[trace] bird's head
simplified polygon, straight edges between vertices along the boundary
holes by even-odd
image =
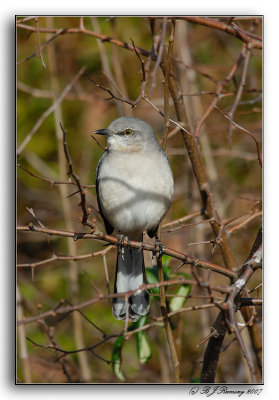
[[[148,123],[142,120],[135,117],[129,116],[125,116],[116,119],[109,125],[107,129],[101,129],[94,132],[94,134],[106,135],[108,140],[109,150],[114,150],[131,152],[144,150],[154,146],[158,147],[159,146],[152,128]]]

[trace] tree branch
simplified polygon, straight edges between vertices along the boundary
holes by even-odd
[[[253,266],[255,262],[259,262],[262,256],[261,253],[261,233],[258,234],[250,252],[247,260],[239,271],[238,274],[238,278],[230,288],[230,292],[226,300],[222,305],[222,309],[218,315],[213,325],[215,332],[214,336],[210,338],[204,355],[204,359],[201,377],[201,383],[214,383],[217,366],[222,345],[227,329],[233,329],[237,340],[241,348],[243,355],[247,361],[251,376],[252,381],[254,381],[255,371],[253,364],[248,354],[237,326],[235,315],[236,311],[240,305],[238,304],[241,293],[246,284],[253,274],[254,272]]]
[[[192,23],[202,25],[216,29],[227,33],[237,38],[246,43],[250,43],[252,49],[253,48],[262,49],[262,40],[259,36],[254,41],[250,32],[245,31],[240,28],[235,24],[231,26],[219,21],[214,20],[213,18],[199,17],[176,17],[179,19],[184,19]]]
[[[200,192],[203,205],[203,211],[205,216],[209,219],[211,219],[211,226],[217,238],[219,234],[221,221],[214,204],[212,193],[210,191],[205,169],[200,151],[197,143],[193,135],[185,133],[183,129],[181,131],[187,151],[192,164],[193,169]],[[183,97],[179,96],[179,89],[175,77],[171,75],[169,81],[170,92],[172,96],[178,120],[183,122],[184,127],[189,131],[188,121],[183,101]],[[234,268],[234,260],[228,241],[226,230],[223,228],[220,238],[219,244],[226,266],[232,269]],[[164,50],[161,64],[161,68],[166,78],[167,71],[167,57]],[[159,30],[156,19],[151,27],[153,34]]]
[[[73,232],[64,230],[60,230],[45,228],[37,227],[31,223],[27,226],[18,226],[17,229],[18,232],[37,232],[59,237],[69,237],[75,240],[82,239],[92,239],[104,241],[111,244],[118,245],[118,241],[117,237],[111,236],[100,232],[88,233],[80,232],[82,233]],[[164,254],[168,255],[183,262],[183,263],[210,270],[221,274],[233,280],[237,277],[237,273],[225,267],[202,260],[197,259],[189,256],[188,255],[169,248],[165,248]],[[124,239],[123,246],[128,246],[149,251],[158,253],[159,249],[150,244],[142,242],[130,241]]]
[[[45,111],[43,113],[31,130],[27,135],[23,141],[19,146],[17,150],[17,157],[21,154],[23,150],[32,138],[33,136],[47,117],[51,114],[62,101],[67,94],[78,80],[85,70],[85,67],[82,67],[75,76],[69,84],[68,84],[60,95],[54,103]]]

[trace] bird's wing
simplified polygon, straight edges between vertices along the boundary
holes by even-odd
[[[104,222],[106,231],[109,236],[114,231],[114,227],[110,224],[104,215],[99,197],[99,172],[101,165],[103,162],[107,154],[107,150],[102,156],[99,161],[97,166],[96,173],[96,190],[98,206],[100,214]]]

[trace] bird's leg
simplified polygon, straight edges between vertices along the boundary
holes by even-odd
[[[117,243],[118,248],[118,252],[121,253],[122,258],[124,261],[124,242],[125,236],[118,231],[117,239],[118,241],[118,245]]]
[[[165,247],[159,238],[156,232],[155,235],[155,245],[153,251],[153,255],[159,257],[157,258],[161,258],[164,253],[165,249]],[[157,255],[157,249],[159,249],[158,256]]]
[[[122,258],[124,261],[124,240],[127,240],[128,242],[128,246],[130,243],[130,241],[129,241],[127,236],[125,236],[118,231],[117,240],[118,238],[118,245],[117,243],[119,253],[121,253]]]

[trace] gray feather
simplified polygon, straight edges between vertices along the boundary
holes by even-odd
[[[146,283],[145,270],[143,252],[141,249],[123,247],[124,251],[122,254],[122,249],[118,252],[114,288],[114,293],[123,293],[138,289],[143,283]],[[131,320],[136,321],[142,316],[147,314],[149,310],[149,297],[147,291],[142,291],[129,297],[127,307],[128,305],[128,315]],[[116,319],[126,319],[126,304],[125,299],[119,297],[113,299],[113,314]]]

